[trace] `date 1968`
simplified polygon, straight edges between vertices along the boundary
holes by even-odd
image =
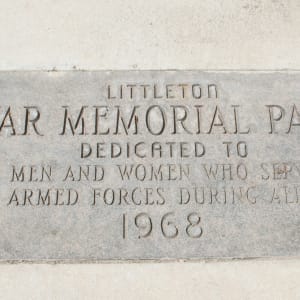
[[[149,214],[142,212],[133,217],[129,217],[126,213],[122,215],[122,231],[123,239],[126,239],[128,236],[128,224],[132,222],[136,228],[138,232],[138,238],[140,239],[149,238],[153,234],[154,228],[159,228],[155,230],[164,237],[170,239],[177,238],[181,233],[191,238],[200,238],[203,233],[203,229],[201,225],[201,219],[200,215],[196,212],[189,213],[186,217],[185,225],[179,226],[176,222],[176,218],[175,213],[169,212],[163,215],[160,219],[159,224],[154,225],[153,218]]]

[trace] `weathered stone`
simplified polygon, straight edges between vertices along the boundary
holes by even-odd
[[[105,71],[99,72],[0,72],[0,134],[1,146],[0,185],[1,212],[0,219],[0,259],[5,260],[76,260],[145,259],[190,259],[236,257],[295,256],[300,254],[299,214],[300,210],[300,176],[299,141],[300,133],[300,72],[215,72],[183,71]]]

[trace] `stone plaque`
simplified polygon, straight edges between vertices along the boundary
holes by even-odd
[[[299,256],[300,249],[300,72],[132,71],[109,71],[75,72],[0,72],[0,128],[1,152],[0,175],[0,257],[2,261],[26,260],[33,261],[53,260],[58,261],[144,260],[265,257],[274,256]]]

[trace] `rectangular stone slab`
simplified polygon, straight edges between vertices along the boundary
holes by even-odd
[[[53,261],[151,260],[184,259],[277,257],[300,256],[300,72],[252,71],[146,71],[40,72],[0,72],[0,260],[5,261]]]

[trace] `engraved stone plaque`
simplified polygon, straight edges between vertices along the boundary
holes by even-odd
[[[40,72],[0,72],[0,246],[1,261],[28,260],[85,261],[118,260],[232,258],[286,256],[300,256],[300,72],[148,71]]]

